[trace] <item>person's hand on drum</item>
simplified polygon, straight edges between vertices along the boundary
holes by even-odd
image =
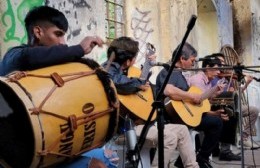
[[[103,47],[101,46],[105,43],[104,42],[100,37],[96,36],[88,36],[84,38],[80,43],[80,45],[81,45],[83,49],[85,54],[87,54],[91,52],[93,48],[97,45],[100,47]]]

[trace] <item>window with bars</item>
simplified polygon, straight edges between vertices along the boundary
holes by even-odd
[[[116,38],[124,35],[125,31],[124,14],[124,0],[105,0],[106,4],[106,37],[108,41],[111,41]]]

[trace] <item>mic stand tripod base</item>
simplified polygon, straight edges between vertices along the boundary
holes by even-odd
[[[138,160],[139,160],[136,155],[136,152],[131,150],[132,151],[128,151],[127,154],[128,161],[130,162],[133,167],[133,168],[137,168],[138,166]]]

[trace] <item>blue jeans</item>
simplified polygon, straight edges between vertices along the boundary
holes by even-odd
[[[116,164],[112,161],[111,161],[112,159],[117,157],[118,159],[118,156],[116,152],[113,153],[112,156],[108,156],[105,154],[105,150],[102,148],[98,148],[94,149],[90,151],[83,154],[81,155],[84,156],[88,157],[92,158],[92,157],[100,160],[103,161],[108,168],[117,168],[117,164]]]
[[[55,168],[88,168],[90,163],[91,159],[94,158],[101,160],[108,168],[117,168],[117,165],[110,160],[116,157],[118,157],[116,153],[111,156],[110,157],[106,156],[105,152],[103,148],[97,148],[92,150],[82,154],[82,155],[69,162],[63,163]]]
[[[82,168],[80,167],[84,168],[88,168],[89,164],[91,160],[91,158],[89,157],[80,156],[75,159],[69,162],[65,162],[55,167],[58,168]]]
[[[198,155],[207,160],[209,159],[209,157],[211,154],[216,145],[218,144],[220,136],[222,131],[223,123],[222,119],[219,117],[207,115],[202,116],[202,120],[199,126],[196,127],[195,130],[202,131],[204,132],[204,138],[200,149]]]

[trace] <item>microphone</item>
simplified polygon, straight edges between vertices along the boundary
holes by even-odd
[[[169,64],[160,62],[156,62],[151,66],[162,66],[167,70],[169,70],[170,66]]]
[[[194,61],[198,62],[206,60],[215,60],[217,58],[211,57],[207,58],[199,58]]]
[[[135,151],[135,147],[137,143],[137,138],[136,133],[134,127],[133,121],[127,116],[129,115],[126,115],[125,119],[125,123],[126,137],[127,141],[128,153],[127,152],[128,158],[132,161],[136,161]]]
[[[196,15],[192,15],[188,24],[187,29],[190,30],[194,27],[197,17]]]

